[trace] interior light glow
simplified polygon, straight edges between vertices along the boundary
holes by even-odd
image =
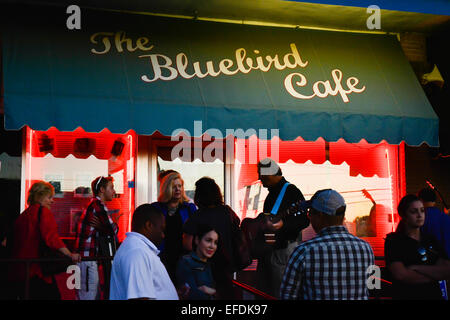
[[[388,172],[389,179],[390,193],[389,192],[390,200],[390,208],[392,232],[394,232],[394,227],[395,223],[394,216],[394,212],[393,195],[392,197],[393,191],[393,184],[390,165],[390,160],[388,148],[386,145],[385,149],[386,157]]]
[[[33,140],[34,130],[28,127],[27,128],[29,131],[29,152],[26,152],[26,156],[28,159],[29,166],[28,167],[28,171],[26,177],[26,195],[28,194],[28,190],[31,188],[32,170],[31,172],[32,164],[32,148]]]
[[[61,188],[55,195],[52,211],[56,219],[61,237],[72,240],[75,236],[74,228],[80,215],[88,205],[92,196],[90,183],[96,177],[102,175],[112,175],[115,179],[117,197],[107,204],[113,215],[113,219],[119,222],[119,240],[123,241],[126,232],[130,231],[131,225],[130,220],[134,207],[134,185],[135,159],[133,150],[135,145],[133,141],[136,137],[132,131],[125,134],[115,134],[106,129],[99,132],[86,132],[80,127],[71,132],[59,131],[55,126],[46,131],[35,131],[27,126],[24,159],[24,174],[23,195],[27,194],[34,180],[44,180],[61,184]],[[48,152],[39,150],[39,137],[46,137],[54,142],[54,147]],[[119,140],[129,144],[129,148],[125,145],[121,155],[115,157],[112,153],[114,143]],[[76,141],[85,141],[92,141],[92,147],[77,153]]]
[[[132,136],[128,134],[127,139],[128,137],[129,149],[129,156],[127,172],[127,178],[128,182],[133,181],[134,183],[134,171],[132,165],[134,163],[133,146]],[[132,206],[132,196],[134,188],[133,189],[128,186],[129,206],[128,228],[127,229],[129,233],[131,230],[131,223],[130,223],[132,216],[132,212],[134,208]]]
[[[401,169],[403,150],[397,146],[385,143],[373,144],[363,141],[356,143],[348,143],[343,140],[327,143],[321,138],[313,142],[300,139],[292,141],[279,141],[279,164],[286,179],[298,187],[306,199],[310,199],[317,190],[328,188],[333,188],[342,194],[347,204],[346,219],[345,224],[351,233],[360,237],[370,243],[376,256],[384,256],[384,239],[387,233],[391,232],[395,226],[395,220],[396,216],[394,210],[398,201],[397,195],[402,192],[395,190],[399,180],[403,177]],[[267,189],[263,187],[258,179],[256,163],[250,163],[251,152],[258,152],[258,158],[265,154],[254,147],[255,142],[248,140],[242,143],[235,142],[236,159],[234,165],[234,184],[235,196],[233,202],[235,211],[241,219],[246,218],[253,218],[263,211],[264,201],[268,193]],[[302,232],[302,240],[308,240],[315,236],[314,230],[309,227]],[[255,143],[259,148],[267,147],[270,153],[270,141],[264,144]],[[398,161],[394,155],[397,151],[399,155]]]

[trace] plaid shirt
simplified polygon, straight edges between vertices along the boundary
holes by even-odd
[[[98,246],[97,241],[99,232],[93,227],[88,224],[89,218],[93,215],[100,218],[104,222],[106,217],[111,225],[114,232],[114,236],[117,246],[118,242],[117,235],[118,227],[107,214],[108,210],[105,204],[101,201],[99,197],[93,197],[88,207],[81,216],[79,220],[77,231],[77,237],[76,244],[77,252],[83,257],[94,257],[98,255]]]
[[[350,234],[344,226],[334,226],[325,228],[314,238],[299,245],[291,255],[283,277],[280,293],[281,299],[328,300],[367,300],[369,295],[366,283],[368,276],[366,272],[367,268],[374,264],[374,256],[371,246],[366,242]]]

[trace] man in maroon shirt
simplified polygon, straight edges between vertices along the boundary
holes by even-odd
[[[112,220],[108,214],[108,210],[104,202],[113,201],[115,193],[112,177],[105,177],[99,176],[91,183],[92,191],[94,196],[86,210],[80,218],[77,233],[76,248],[82,257],[113,257],[116,251],[118,244],[117,234],[118,230],[118,226]],[[103,261],[101,264],[96,261],[84,261],[79,264],[81,273],[81,287],[77,292],[77,298],[80,300],[98,300],[101,296],[101,288],[105,297],[109,297],[109,282],[111,265],[110,261]],[[103,288],[100,287],[103,282]]]

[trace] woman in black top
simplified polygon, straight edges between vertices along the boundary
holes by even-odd
[[[240,219],[232,209],[228,206],[224,205],[221,191],[219,187],[212,178],[207,177],[203,177],[196,182],[196,188],[194,198],[194,202],[198,207],[198,211],[188,219],[183,228],[184,234],[183,241],[185,249],[192,250],[192,241],[193,237],[198,231],[198,227],[203,224],[209,225],[215,229],[219,235],[220,240],[218,245],[217,252],[211,260],[213,277],[217,285],[217,293],[218,299],[237,299],[236,293],[232,284],[232,274],[236,270],[233,259],[233,254],[232,237],[238,237],[240,231]]]
[[[420,227],[424,224],[425,218],[425,212],[423,204],[415,195],[407,195],[401,199],[397,209],[401,219],[396,231],[387,235],[385,243],[385,252],[386,266],[392,277],[392,289],[393,299],[406,299],[411,300],[418,299],[422,300],[427,299],[442,300],[442,293],[440,287],[439,280],[450,279],[450,263],[447,259],[445,252],[434,238],[421,234]]]

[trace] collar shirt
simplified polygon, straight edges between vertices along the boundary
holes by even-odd
[[[350,234],[344,226],[331,226],[321,230],[316,237],[299,245],[292,254],[286,268],[281,287],[280,295],[282,299],[327,300],[367,300],[369,295],[367,285],[367,270],[369,266],[374,265],[374,256],[371,246],[366,242]]]
[[[175,288],[168,274],[166,269],[158,256],[159,251],[155,245],[142,234],[134,232],[129,232],[116,254],[112,264],[110,295],[110,300],[123,300],[140,298],[144,298],[160,300],[178,300],[178,296]]]

